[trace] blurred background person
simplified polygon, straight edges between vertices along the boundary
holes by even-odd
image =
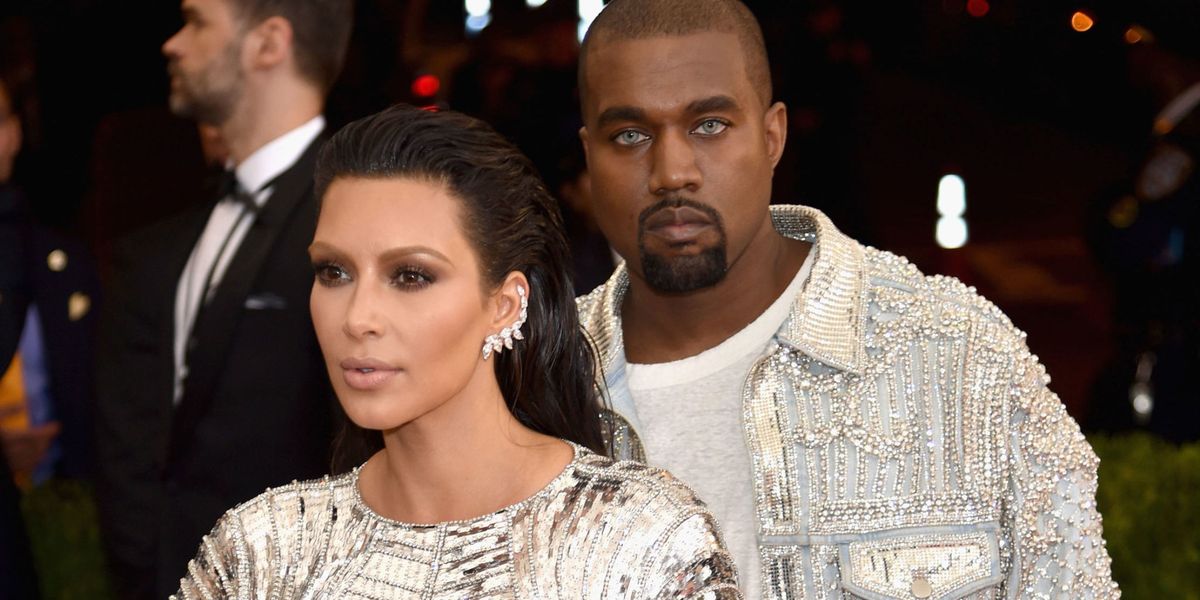
[[[100,283],[85,244],[35,222],[25,196],[11,180],[14,159],[21,146],[21,125],[11,85],[0,78],[0,209],[5,226],[3,267],[6,271],[4,303],[16,320],[4,322],[2,364],[8,365],[0,382],[0,443],[19,484],[27,489],[56,475],[83,480],[90,476],[92,459],[91,428],[92,387],[91,370],[96,312]]]
[[[15,598],[37,598],[37,584],[27,532],[20,511],[20,493],[10,465],[10,437],[18,436],[29,429],[23,422],[17,428],[5,425],[13,416],[24,415],[24,392],[19,383],[20,369],[10,375],[13,359],[17,351],[25,321],[28,296],[22,235],[25,225],[19,198],[10,185],[13,163],[21,145],[21,127],[4,74],[0,71],[0,367],[5,371],[0,383],[0,441],[4,446],[3,458],[0,462],[0,566],[0,587]],[[44,448],[54,436],[34,434],[41,439],[38,444]],[[35,452],[35,461],[15,461],[36,463],[42,452]]]
[[[351,28],[352,3],[348,0],[183,0],[183,27],[162,46],[171,78],[169,104],[173,112],[215,129],[225,149],[209,143],[210,154],[229,153],[222,179],[211,200],[125,239],[114,252],[113,302],[103,324],[99,361],[97,425],[99,507],[114,578],[123,598],[162,598],[174,591],[202,536],[225,510],[273,485],[326,473],[336,412],[306,306],[313,275],[305,253],[316,225],[311,173],[326,127],[322,114],[325,96],[340,72]]]
[[[548,187],[554,191],[559,201],[570,246],[575,287],[577,295],[585,294],[606,281],[613,271],[615,263],[619,260],[600,230],[595,218],[590,176],[582,149],[576,136],[569,144],[564,143],[557,162],[545,177]]]
[[[0,64],[0,374],[0,448],[4,460],[0,472],[0,492],[6,503],[15,496],[14,485],[26,491],[57,477],[86,482],[92,471],[92,359],[96,308],[101,284],[84,243],[38,222],[31,211],[30,202],[13,180],[16,158],[22,147],[21,86],[6,68]],[[17,548],[23,543],[20,525],[10,517],[0,528],[7,534],[0,538],[0,545]],[[33,576],[33,565],[25,571],[12,572],[11,577]]]
[[[1176,443],[1200,439],[1200,298],[1200,74],[1200,63],[1150,39],[1152,32],[1141,30],[1147,39],[1131,46],[1128,62],[1129,79],[1143,91],[1157,111],[1132,175],[1099,203],[1095,216],[1093,242],[1099,259],[1114,279],[1113,325],[1117,352],[1109,368],[1097,382],[1088,420],[1091,427],[1115,432],[1141,427]]]
[[[19,282],[5,300],[6,308],[16,314],[17,322],[5,323],[5,339],[11,341],[15,333],[19,340],[13,351],[0,385],[0,442],[18,483],[27,489],[56,475],[84,481],[91,473],[91,396],[92,392],[91,363],[95,342],[95,309],[100,291],[100,280],[84,243],[35,222],[24,194],[11,181],[13,161],[20,148],[20,120],[12,85],[0,76],[0,112],[4,120],[0,154],[0,203],[9,229],[4,244],[15,252],[5,256],[4,269],[17,269],[7,278]]]

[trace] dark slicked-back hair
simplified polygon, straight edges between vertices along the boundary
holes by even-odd
[[[289,22],[293,30],[293,43],[297,65],[300,73],[327,94],[340,74],[347,50],[352,29],[354,6],[353,0],[227,0],[236,13],[245,23],[253,26],[272,16],[281,16]]]
[[[740,0],[612,0],[594,20],[584,38],[580,53],[578,74],[581,97],[587,95],[586,66],[589,49],[613,41],[714,32],[735,34],[739,41],[748,78],[757,90],[765,106],[770,104],[773,96],[770,69],[762,31],[753,13]]]
[[[599,453],[607,452],[600,417],[602,407],[596,383],[595,350],[578,320],[570,271],[570,254],[559,209],[528,159],[486,123],[456,112],[429,112],[401,104],[349,124],[325,143],[316,165],[316,196],[320,201],[335,178],[410,178],[445,185],[459,202],[462,228],[479,259],[483,289],[496,289],[513,270],[523,272],[529,282],[528,319],[514,348],[493,355],[493,367],[501,390],[514,417],[532,430],[576,442]],[[350,425],[335,447],[335,471],[358,464],[383,445],[380,434]]]

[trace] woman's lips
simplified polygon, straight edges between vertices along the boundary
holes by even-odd
[[[353,389],[366,391],[376,389],[384,385],[400,371],[400,369],[386,362],[372,358],[344,359],[340,364],[343,370],[343,378],[346,384]]]

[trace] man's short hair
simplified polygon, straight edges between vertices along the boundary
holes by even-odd
[[[590,48],[607,42],[665,36],[679,36],[698,33],[714,32],[735,34],[739,40],[748,77],[766,105],[770,103],[773,95],[770,69],[762,31],[753,13],[740,0],[612,0],[592,23],[582,43],[579,61],[578,77],[581,97],[586,95],[586,60]]]
[[[280,16],[289,22],[293,30],[293,43],[296,61],[300,74],[311,81],[327,94],[340,74],[346,54],[353,25],[354,0],[230,0],[230,4],[238,18],[247,23],[256,24],[273,16]]]

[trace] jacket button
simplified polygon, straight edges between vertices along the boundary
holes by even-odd
[[[911,591],[914,597],[920,599],[929,598],[932,594],[932,587],[929,581],[922,575],[917,575],[913,580],[911,586]]]

